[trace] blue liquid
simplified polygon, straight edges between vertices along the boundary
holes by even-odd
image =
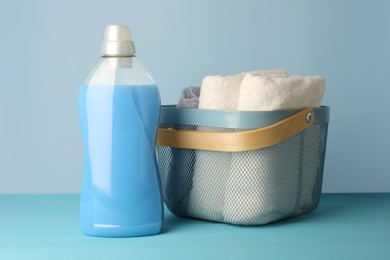
[[[155,151],[155,141],[160,112],[160,99],[158,89],[154,84],[149,86],[81,86],[79,96],[79,112],[85,151],[84,171],[80,209],[80,220],[82,232],[87,235],[110,237],[125,237],[151,235],[159,233],[162,227],[163,217],[163,207],[160,182]]]

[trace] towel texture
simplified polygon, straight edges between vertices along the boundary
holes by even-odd
[[[237,110],[238,96],[239,98],[241,84],[243,80],[246,75],[251,75],[254,77],[287,77],[287,72],[280,70],[261,70],[259,71],[255,71],[228,76],[209,76],[205,77],[202,83],[199,100],[199,108],[202,109],[230,110]]]
[[[248,74],[243,78],[240,90],[238,100],[237,110],[244,111],[268,111],[284,109],[295,109],[307,107],[320,107],[325,85],[324,79],[320,76],[304,77],[295,76],[286,78],[266,77],[260,77]]]

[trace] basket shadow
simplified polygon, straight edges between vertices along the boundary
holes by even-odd
[[[224,224],[231,227],[254,228],[277,228],[286,227],[292,224],[305,225],[315,225],[328,223],[337,224],[348,224],[351,220],[351,215],[355,215],[355,220],[367,221],[364,214],[360,211],[363,203],[368,211],[375,212],[381,203],[385,203],[384,200],[388,200],[388,197],[375,194],[366,195],[368,194],[329,194],[322,200],[317,208],[311,212],[301,215],[287,218],[274,222],[262,225],[252,226],[244,226],[229,224]],[[199,224],[222,224],[222,223],[190,218],[181,217],[173,214],[167,209],[166,210],[164,225],[162,232],[163,233],[184,229],[187,227]]]
[[[225,223],[210,221],[199,219],[194,218],[182,217],[175,215],[170,212],[165,215],[163,228],[161,232],[162,234],[179,230],[184,229],[187,227],[198,224],[215,224],[224,225],[232,227],[245,228],[275,228],[284,227],[293,224],[306,224],[323,222],[332,221],[332,219],[337,218],[338,212],[348,210],[344,207],[332,206],[334,207],[326,207],[326,209],[317,209],[312,212],[297,216],[286,218],[278,221],[265,224],[261,225],[250,225],[248,226]]]

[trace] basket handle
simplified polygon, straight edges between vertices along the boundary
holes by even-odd
[[[261,128],[246,131],[236,132],[214,132],[202,131],[180,130],[165,128],[158,128],[156,146],[165,146],[179,148],[229,152],[237,152],[260,149],[280,143],[292,136],[310,127],[315,121],[313,108],[305,108],[286,118],[271,125]]]

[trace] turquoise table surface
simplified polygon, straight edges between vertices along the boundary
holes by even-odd
[[[89,237],[82,235],[79,229],[79,195],[0,195],[0,260],[15,259],[390,259],[390,193],[383,194],[324,194],[318,209],[310,214],[263,226],[253,227],[242,227],[190,219],[177,218],[166,209],[164,229],[161,234],[155,236],[131,238],[103,238]]]

